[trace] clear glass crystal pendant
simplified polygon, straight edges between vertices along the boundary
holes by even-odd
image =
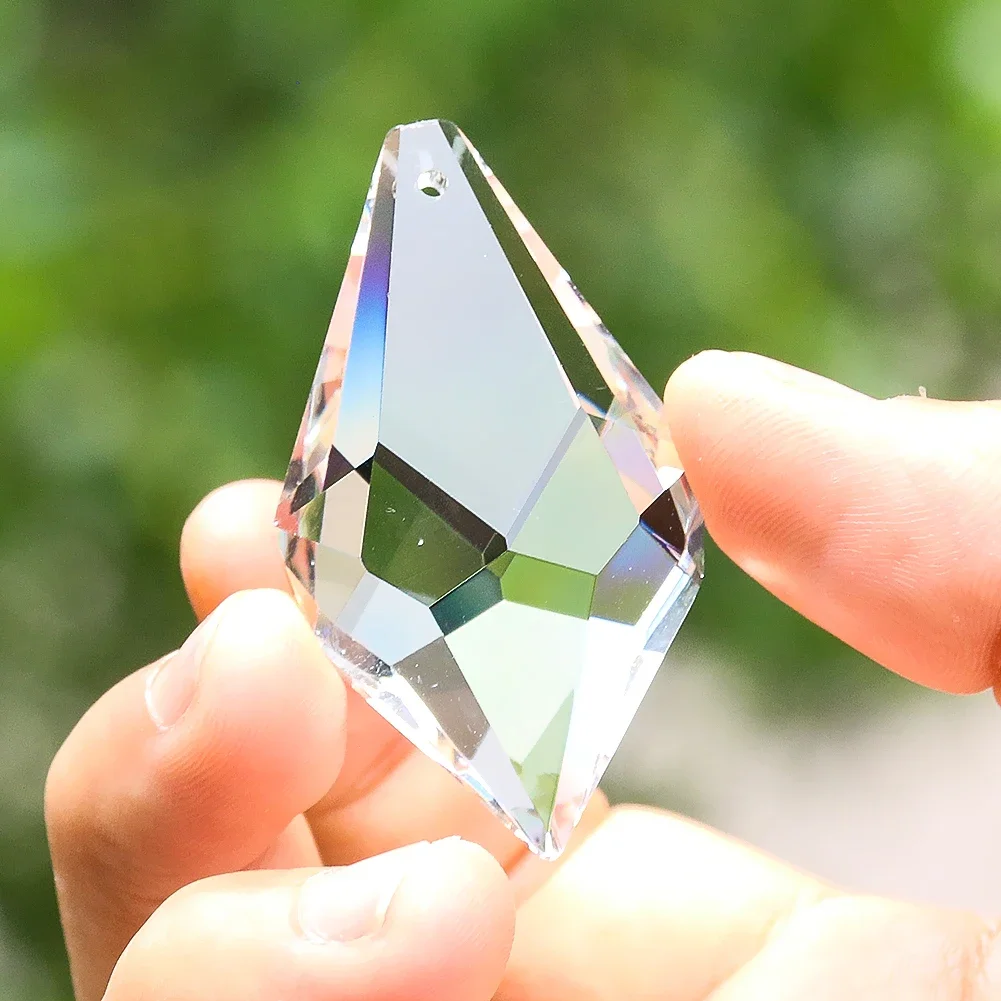
[[[298,436],[276,519],[293,588],[332,661],[374,708],[426,753],[469,785],[535,852],[550,859],[560,854],[693,601],[702,576],[702,519],[669,440],[658,429],[660,402],[457,126],[436,119],[394,128],[383,144]]]

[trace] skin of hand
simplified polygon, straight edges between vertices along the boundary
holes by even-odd
[[[204,500],[184,526],[181,568],[200,625],[178,651],[124,679],[90,708],[54,759],[46,788],[46,811],[56,885],[78,1001],[421,1001],[793,1001],[983,1001],[1001,997],[999,925],[977,916],[846,894],[691,821],[662,812],[593,802],[565,857],[556,866],[531,858],[467,790],[422,756],[340,682],[290,598],[270,523],[279,485],[256,480],[223,487]],[[889,668],[923,684],[959,693],[998,685],[1001,670],[1001,405],[909,399],[874,400],[819,377],[757,356],[708,352],[682,365],[667,386],[664,414],[712,534],[734,561],[794,608]]]

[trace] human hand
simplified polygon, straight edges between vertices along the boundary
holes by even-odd
[[[46,800],[54,869],[78,1000],[325,1001],[411,999],[533,1001],[664,999],[671,1001],[934,999],[973,1001],[1001,996],[997,926],[970,915],[846,895],[705,828],[667,813],[593,803],[563,860],[555,866],[532,859],[467,790],[420,755],[341,684],[290,600],[271,525],[278,485],[254,481],[213,493],[190,517],[182,539],[182,570],[201,625],[178,654],[126,678],[91,708],[51,766]],[[822,379],[753,356],[710,353],[688,362],[670,381],[664,412],[715,539],[740,565],[795,608],[895,671],[934,687],[970,692],[995,684],[1001,661],[1001,536],[995,513],[1001,491],[1001,406],[904,399],[877,402]],[[351,865],[358,859],[454,834],[464,837]],[[346,866],[312,878],[321,866]]]

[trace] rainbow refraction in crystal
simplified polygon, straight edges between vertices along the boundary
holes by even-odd
[[[659,421],[660,402],[459,129],[434,119],[394,128],[383,144],[300,428],[276,518],[293,587],[330,659],[373,707],[423,751],[469,785],[537,854],[553,859],[561,853],[694,599],[702,577],[702,517]]]

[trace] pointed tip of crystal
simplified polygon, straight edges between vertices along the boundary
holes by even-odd
[[[557,844],[548,831],[540,841],[532,840],[528,842],[529,847],[534,855],[545,861],[555,861],[559,859],[563,852],[563,847]]]
[[[461,131],[457,125],[449,119],[443,118],[427,118],[404,123],[400,123],[392,127],[387,133],[387,139],[402,132],[433,126],[444,127],[455,132]]]

